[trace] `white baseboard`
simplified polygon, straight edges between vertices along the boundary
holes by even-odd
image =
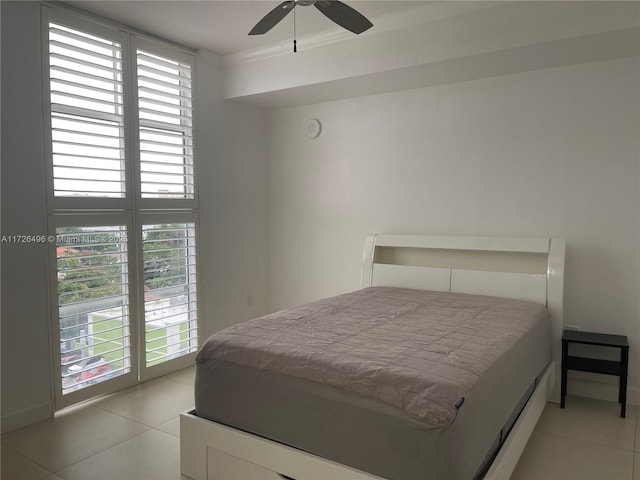
[[[587,397],[615,402],[618,401],[618,382],[616,377],[607,376],[606,381],[600,380],[597,378],[583,378],[587,376],[581,372],[569,372],[569,376],[567,384],[567,394]],[[640,405],[640,389],[627,387],[627,405]],[[591,374],[595,377],[599,377],[599,375]],[[581,374],[580,376],[575,374]]]
[[[37,422],[52,418],[54,411],[53,402],[47,402],[45,403],[7,414],[2,416],[1,421],[1,431],[3,434],[10,431],[18,429]]]

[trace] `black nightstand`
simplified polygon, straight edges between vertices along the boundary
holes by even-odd
[[[625,419],[626,411],[626,400],[628,365],[628,341],[626,336],[602,334],[582,331],[564,330],[562,340],[562,359],[561,400],[561,408],[564,408],[567,385],[567,370],[574,370],[619,376],[619,402],[621,406],[621,417]],[[573,356],[568,356],[568,347],[569,343],[587,344],[620,349],[620,361],[614,361]]]

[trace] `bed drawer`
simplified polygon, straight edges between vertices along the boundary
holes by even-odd
[[[277,473],[247,461],[212,448],[207,448],[207,476],[208,480],[282,480],[288,478],[282,476]]]

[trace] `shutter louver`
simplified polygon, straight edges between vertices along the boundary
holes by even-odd
[[[191,223],[177,224],[143,225],[143,256],[146,365],[151,366],[196,351],[198,335],[197,328],[197,299],[195,225]]]
[[[138,95],[139,135],[140,149],[140,194],[142,198],[158,198],[195,199],[195,176],[193,156],[192,66],[137,49]]]
[[[49,23],[49,64],[53,169],[53,189],[55,197],[88,197],[121,198],[126,197],[125,168],[122,55],[122,49],[119,43],[56,24]]]

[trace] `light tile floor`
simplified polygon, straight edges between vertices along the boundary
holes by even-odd
[[[640,420],[637,407],[627,405],[626,419],[619,418],[620,409],[619,404],[575,396],[567,396],[565,409],[561,409],[556,403],[547,405],[512,476],[513,480],[640,480]]]
[[[190,368],[127,390],[48,420],[2,436],[1,480],[184,480],[179,471],[179,434],[178,413],[193,406],[193,391],[194,369]],[[627,407],[627,419],[620,419],[618,404],[569,395],[564,411],[554,404],[547,405],[513,475],[511,480],[640,480],[640,416],[637,408]]]
[[[1,480],[184,480],[179,471],[179,413],[193,407],[193,385],[196,369],[190,368],[131,388],[81,407],[67,411],[53,419],[39,423],[2,435]]]

